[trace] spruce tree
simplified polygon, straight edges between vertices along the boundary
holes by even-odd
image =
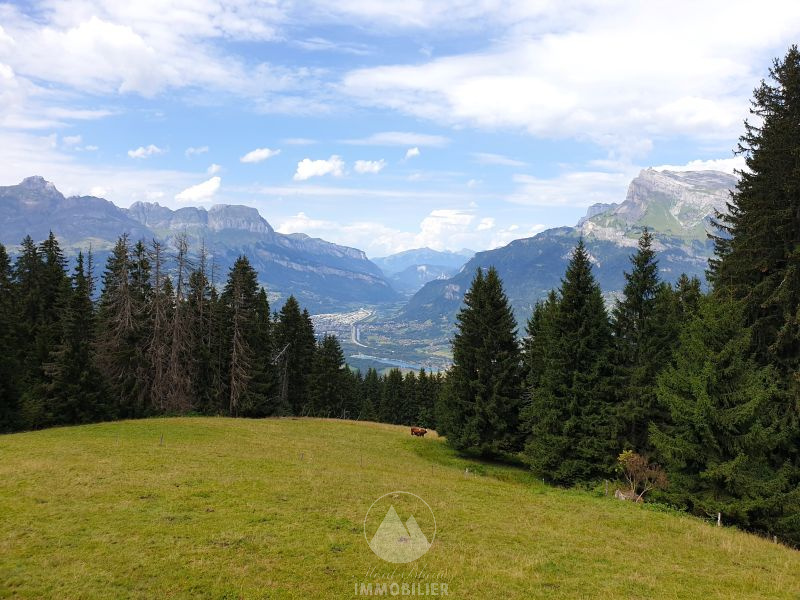
[[[450,383],[445,405],[447,440],[455,448],[462,451],[470,450],[483,455],[493,455],[518,450],[520,442],[519,419],[522,371],[521,356],[516,334],[516,324],[507,298],[496,270],[492,266],[485,275],[479,269],[464,299],[464,306],[457,315],[455,335],[453,339],[453,365],[449,375]]]
[[[301,312],[300,307],[294,296],[290,296],[284,304],[279,313],[275,329],[276,353],[286,348],[286,371],[288,394],[288,398],[293,414],[305,414],[309,408],[308,401],[308,385],[316,343],[312,326],[308,313]]]
[[[382,394],[378,409],[378,421],[386,423],[400,424],[400,410],[403,400],[404,389],[402,372],[396,368],[392,368],[383,378],[383,386]]]
[[[98,322],[94,354],[98,369],[108,384],[113,404],[113,411],[122,418],[134,418],[143,416],[149,412],[149,388],[144,379],[146,368],[144,360],[144,339],[142,329],[142,314],[144,310],[140,290],[132,285],[131,273],[136,270],[131,259],[131,251],[127,236],[123,235],[117,242],[108,259],[103,278],[103,288],[100,298],[97,318]]]
[[[436,429],[435,408],[435,402],[437,391],[437,386],[436,377],[432,372],[429,376],[423,367],[420,371],[417,377],[417,398],[416,417],[413,424],[430,429]]]
[[[0,420],[0,433],[12,431],[18,427],[19,411],[19,374],[16,333],[18,322],[10,259],[4,246],[0,243]]]
[[[714,296],[702,302],[700,314],[685,327],[674,363],[658,379],[658,399],[669,412],[671,422],[651,428],[651,439],[669,476],[670,485],[665,494],[670,502],[701,516],[723,513],[723,520],[774,534],[795,544],[800,543],[800,529],[796,517],[800,508],[796,469],[785,458],[787,449],[793,442],[780,420],[789,414],[791,407],[783,405],[774,366],[761,367],[750,355],[752,329],[741,327],[743,306],[737,302]]]
[[[284,405],[279,393],[276,368],[273,363],[274,347],[272,336],[272,324],[269,304],[266,290],[261,286],[255,301],[255,324],[251,341],[251,345],[253,349],[253,374],[251,384],[251,398],[247,416],[261,417],[268,416],[283,416],[291,414],[291,407],[287,401]]]
[[[95,330],[94,308],[91,297],[91,283],[85,268],[83,254],[79,252],[72,280],[72,292],[68,301],[62,321],[63,331],[62,340],[53,351],[45,367],[46,376],[44,410],[46,425],[87,423],[111,418],[115,416],[108,403],[103,379],[95,365],[92,345]]]
[[[575,248],[560,289],[557,306],[541,309],[535,342],[542,350],[541,366],[523,416],[529,433],[523,456],[537,474],[559,484],[570,484],[607,475],[613,469],[616,446],[613,393],[610,388],[610,367],[611,331],[601,291],[592,274],[589,256],[581,239]]]
[[[193,271],[189,278],[189,288],[187,302],[188,317],[190,325],[192,354],[195,374],[191,383],[191,392],[195,410],[204,414],[214,414],[215,410],[214,394],[216,375],[214,371],[215,365],[213,358],[213,314],[212,295],[209,280],[207,274],[207,260],[204,247],[201,252],[198,268]]]
[[[226,309],[228,330],[226,335],[227,351],[228,411],[230,415],[236,416],[249,410],[254,399],[252,395],[256,391],[251,389],[251,380],[254,374],[254,349],[252,343],[256,325],[256,299],[258,287],[256,274],[246,257],[242,255],[234,263],[229,272],[228,279],[221,300]]]
[[[728,214],[717,213],[717,224],[721,230],[715,241],[715,258],[710,265],[710,274],[715,293],[730,294],[743,303],[743,323],[752,328],[752,349],[760,365],[775,364],[782,375],[795,385],[800,362],[800,234],[800,94],[800,52],[794,44],[782,60],[775,59],[768,78],[754,92],[750,111],[756,122],[745,122],[745,132],[740,139],[737,151],[744,156],[747,168],[739,173],[740,180],[728,204]]]
[[[360,402],[357,420],[374,421],[377,419],[377,408],[380,404],[382,387],[378,372],[373,368],[369,368],[365,377],[361,389]]]
[[[348,393],[348,384],[344,356],[343,352],[336,336],[326,334],[317,346],[313,357],[311,374],[308,393],[310,414],[314,416],[337,418],[346,418],[346,409],[345,401]]]
[[[669,361],[672,351],[672,339],[677,332],[670,330],[673,314],[672,292],[668,285],[660,285],[656,255],[652,247],[653,237],[646,228],[638,241],[638,251],[630,257],[632,270],[624,273],[626,282],[621,299],[617,301],[612,314],[612,328],[614,336],[614,382],[617,393],[618,423],[621,429],[620,448],[633,449],[640,453],[649,451],[647,438],[649,423],[664,421],[655,398],[655,376]]]

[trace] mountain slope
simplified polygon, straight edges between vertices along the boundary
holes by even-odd
[[[399,296],[377,266],[370,262],[362,251],[334,244],[302,234],[283,235],[277,232],[251,206],[215,205],[209,209],[190,207],[174,210],[152,203],[135,203],[128,209],[123,209],[104,199],[89,197],[64,197],[52,184],[39,177],[29,177],[16,186],[0,187],[0,243],[14,247],[27,234],[41,241],[52,229],[67,250],[85,249],[91,244],[100,260],[122,233],[128,233],[132,240],[159,238],[168,242],[185,232],[195,253],[203,242],[221,270],[220,278],[224,277],[228,268],[241,253],[247,255],[268,290],[284,297],[293,294],[312,310],[341,310],[353,305],[395,301]]]
[[[768,540],[692,518],[588,493],[547,487],[523,470],[461,459],[432,433],[424,438],[410,438],[407,428],[367,423],[309,419],[174,418],[116,422],[0,436],[0,597],[27,598],[351,598],[355,583],[427,582],[447,583],[447,597],[526,599],[619,598],[745,600],[752,598],[795,599],[800,595],[800,553]],[[412,492],[429,504],[439,529],[429,552],[408,565],[392,565],[379,559],[367,546],[365,517],[376,498],[397,490]],[[424,514],[412,514],[422,527]]]
[[[731,174],[710,171],[681,173],[648,169],[643,171],[631,183],[624,203],[592,207],[577,226],[550,229],[530,238],[516,240],[501,248],[476,254],[457,275],[449,279],[430,282],[412,297],[399,315],[399,320],[428,321],[446,327],[451,324],[477,269],[495,266],[498,270],[520,326],[524,326],[535,302],[559,285],[572,249],[582,235],[593,261],[594,273],[606,294],[620,291],[624,284],[623,270],[629,269],[628,257],[633,251],[644,226],[653,230],[661,277],[673,282],[683,273],[703,277],[713,247],[706,234],[714,208],[723,210],[730,191],[737,181]]]

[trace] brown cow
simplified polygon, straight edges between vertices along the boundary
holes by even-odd
[[[427,433],[427,429],[418,427],[411,427],[411,435],[413,436],[417,436],[421,437],[425,435]]]

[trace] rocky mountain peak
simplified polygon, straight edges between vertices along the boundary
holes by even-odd
[[[273,233],[273,229],[267,221],[261,216],[256,208],[240,205],[213,205],[208,212],[208,227],[214,231],[219,231],[227,229],[233,229],[247,231],[253,233]]]
[[[45,203],[56,200],[62,200],[64,197],[56,188],[54,184],[39,176],[33,176],[23,179],[21,183],[15,186],[27,203],[34,202],[40,203],[41,202]]]
[[[631,245],[628,233],[646,226],[660,233],[687,239],[705,240],[710,216],[717,210],[724,211],[731,192],[739,181],[734,175],[717,171],[672,171],[649,168],[643,170],[631,181],[624,201],[592,216],[588,216],[580,221],[578,226],[585,235],[616,241],[624,245]]]

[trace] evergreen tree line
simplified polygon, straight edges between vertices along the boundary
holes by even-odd
[[[180,235],[172,248],[159,241],[130,243],[127,237],[120,237],[107,261],[100,282],[96,281],[91,254],[79,253],[72,272],[54,234],[38,245],[26,236],[13,263],[3,245],[0,250],[0,432],[126,418],[193,413],[253,417],[297,415],[379,420],[392,423],[434,425],[434,400],[440,385],[440,376],[392,371],[382,377],[372,368],[365,377],[346,368],[343,352],[336,337],[327,335],[317,342],[310,315],[290,296],[278,313],[271,313],[266,291],[257,284],[257,274],[244,255],[238,258],[218,286],[204,247],[191,259],[186,239]]]
[[[681,276],[674,286],[660,280],[652,234],[643,230],[620,296],[608,308],[592,272],[591,259],[582,241],[575,248],[560,287],[533,308],[521,346],[510,308],[495,269],[477,273],[458,316],[453,346],[454,361],[439,404],[439,430],[457,450],[500,456],[518,453],[538,476],[560,485],[587,484],[615,476],[618,456],[625,451],[635,451],[665,469],[669,487],[652,496],[704,517],[722,513],[723,520],[800,545],[800,116],[800,53],[794,45],[755,91],[751,110],[756,123],[747,122],[738,149],[747,165],[725,211],[716,214],[715,251],[707,272],[711,290],[704,294],[699,280]]]

